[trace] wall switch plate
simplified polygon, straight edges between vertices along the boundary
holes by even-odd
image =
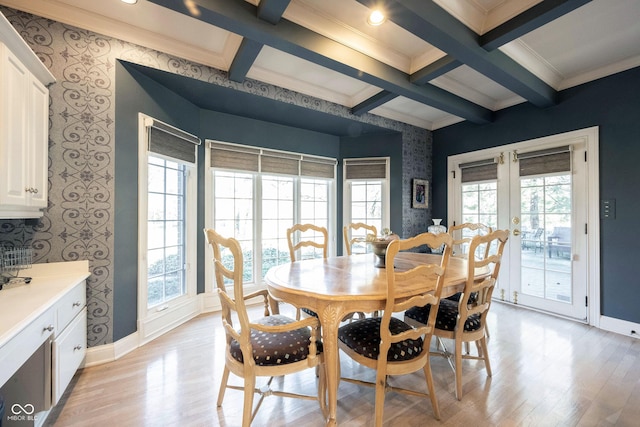
[[[600,211],[601,219],[615,219],[616,215],[616,210],[615,199],[608,199],[606,200],[601,200],[601,209]]]

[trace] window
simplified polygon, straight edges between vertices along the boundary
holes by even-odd
[[[140,114],[139,163],[139,278],[139,318],[143,323],[142,331],[143,339],[156,333],[146,322],[181,309],[196,292],[196,255],[195,251],[196,231],[196,171],[198,138],[144,115]],[[153,328],[163,329],[166,325],[153,321]],[[167,315],[167,324],[171,321]]]
[[[388,192],[389,158],[367,158],[365,159],[344,159],[344,214],[344,224],[361,222],[366,224],[375,226],[379,234],[385,228],[389,228],[389,197]],[[369,250],[367,245],[355,243],[352,249],[353,253],[360,253]],[[362,235],[354,235],[350,237],[365,237],[366,230],[355,230],[361,231]]]
[[[185,236],[186,232],[185,223],[186,167],[176,162],[165,160],[149,154],[148,163],[148,201],[147,234],[148,238],[147,251],[147,307],[153,307],[185,294]]]
[[[286,233],[287,229],[296,223],[313,223],[327,228],[330,235],[335,235],[335,221],[331,213],[335,211],[335,159],[325,158],[227,143],[209,141],[208,162],[211,168],[210,221],[211,226],[224,236],[238,239],[243,249],[244,261],[244,283],[259,284],[271,266],[290,262]]]
[[[218,171],[214,180],[215,208],[216,216],[213,227],[220,234],[226,237],[232,237],[238,240],[243,251],[243,277],[245,281],[253,281],[253,269],[254,213],[253,204],[254,196],[254,178],[252,174]]]

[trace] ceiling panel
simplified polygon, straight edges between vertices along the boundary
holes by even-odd
[[[279,23],[266,25],[258,19],[237,18],[238,7],[256,17],[260,0],[189,0],[189,4],[202,11],[209,8],[241,31],[236,34],[187,15],[184,0],[140,0],[133,7],[117,0],[0,0],[1,4],[135,43],[227,71],[234,60],[244,36],[255,34],[272,34],[277,42],[262,46],[257,55],[243,58],[249,66],[246,77],[349,107],[366,105],[362,111],[382,116],[432,130],[458,122],[465,116],[482,121],[486,116],[482,109],[494,111],[526,101],[512,79],[521,79],[520,85],[535,87],[531,79],[538,79],[556,91],[640,65],[640,0],[591,0],[556,0],[553,5],[564,5],[563,15],[485,55],[484,62],[505,64],[504,72],[512,73],[515,65],[527,71],[496,79],[498,70],[473,68],[459,62],[458,51],[445,52],[436,48],[436,35],[423,33],[420,9],[435,6],[454,17],[451,28],[445,30],[461,44],[478,43],[473,37],[494,29],[503,30],[507,22],[538,4],[542,0],[433,0],[379,0],[394,12],[403,11],[376,28],[366,23],[369,0],[291,0]],[[300,41],[302,50],[314,49],[314,43],[333,47],[318,50],[312,55],[298,55],[296,49],[278,49],[277,41],[283,26],[288,30],[304,28]],[[428,73],[430,80],[424,88],[408,85],[411,74],[419,71]],[[350,75],[344,74],[345,68],[323,65],[318,52],[334,61],[349,61]],[[436,64],[455,64],[453,70],[438,72]],[[391,83],[360,78],[368,73]],[[422,34],[412,34],[404,28],[418,28]],[[509,61],[494,62],[501,54]],[[363,64],[358,73],[352,72],[359,62]],[[286,43],[298,43],[298,40],[281,39]]]

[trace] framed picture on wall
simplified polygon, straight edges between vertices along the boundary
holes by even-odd
[[[412,202],[412,208],[428,208],[428,190],[429,188],[428,181],[420,179],[413,179]]]

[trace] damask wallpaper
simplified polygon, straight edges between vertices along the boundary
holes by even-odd
[[[35,252],[35,262],[51,262],[89,260],[91,273],[87,286],[88,309],[88,346],[113,343],[113,277],[114,191],[114,178],[118,168],[114,163],[115,63],[121,59],[254,94],[402,132],[403,148],[403,226],[402,235],[409,236],[425,231],[430,210],[411,209],[411,178],[431,178],[431,133],[426,130],[369,114],[353,117],[345,107],[274,86],[251,80],[239,83],[228,80],[226,72],[197,64],[150,49],[5,7],[0,7],[0,11],[4,14],[58,80],[50,89],[49,184],[49,203],[42,220],[0,220],[0,243],[13,246],[32,245]]]

